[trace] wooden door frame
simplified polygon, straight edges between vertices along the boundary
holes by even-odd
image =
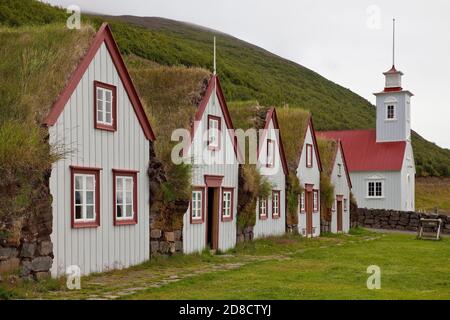
[[[206,215],[205,234],[205,242],[208,246],[208,236],[209,230],[208,226],[209,222],[209,203],[208,205],[209,197],[209,192],[216,192],[215,199],[217,203],[213,209],[213,214],[216,218],[216,221],[213,222],[216,228],[216,232],[212,235],[211,244],[211,250],[219,250],[219,239],[220,231],[219,233],[220,225],[220,208],[221,194],[222,184],[224,176],[214,175],[206,175],[204,176],[206,188],[206,207],[207,211],[205,217]],[[215,234],[215,239],[213,238]]]

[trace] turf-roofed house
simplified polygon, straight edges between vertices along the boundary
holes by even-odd
[[[351,181],[349,172],[347,166],[344,152],[341,141],[321,138],[320,132],[317,132],[319,149],[323,168],[321,179],[321,232],[346,233],[350,230],[350,209]]]
[[[250,102],[246,103],[236,103],[230,105],[230,112],[234,122],[241,152],[245,157],[245,163],[241,168],[240,180],[239,214],[242,216],[246,214],[246,210],[253,210],[251,221],[246,221],[248,225],[239,225],[237,229],[251,227],[253,238],[282,235],[286,230],[286,181],[288,174],[287,162],[285,157],[284,148],[279,128],[276,110],[274,107],[263,107],[256,103]],[[254,179],[259,181],[256,186],[251,183]],[[250,192],[252,188],[256,188],[258,192]],[[252,164],[257,171],[251,169]],[[255,199],[246,199],[253,196]],[[245,233],[239,232],[243,234],[245,240]]]
[[[385,87],[383,91],[375,94],[376,98],[376,129],[339,131],[322,132],[323,137],[341,140],[343,145],[353,185],[353,190],[358,206],[362,208],[409,211],[415,211],[415,164],[411,138],[411,107],[410,102],[413,95],[410,91],[402,89],[402,79],[403,73],[393,66],[390,70],[384,73],[385,79]]]
[[[49,189],[51,193],[53,261],[50,272],[54,276],[64,275],[68,266],[78,266],[82,274],[86,274],[134,265],[149,259],[149,179],[147,174],[151,144],[155,138],[149,123],[108,25],[104,23],[97,32],[88,24],[79,30],[69,30],[63,25],[2,30],[2,38],[11,43],[2,47],[3,52],[16,48],[18,44],[23,45],[20,57],[22,68],[26,68],[24,83],[19,84],[22,88],[35,87],[27,97],[28,101],[38,101],[38,109],[27,108],[48,130],[48,142],[58,154],[57,160],[52,164],[49,180]],[[22,270],[44,271],[48,266],[45,260],[38,258],[31,261],[22,260]],[[32,256],[37,249],[30,245],[22,246],[22,256]],[[37,250],[52,252],[52,248],[39,246]],[[11,61],[17,59],[11,56]]]
[[[151,62],[137,58],[130,61],[132,75],[147,106],[158,140],[155,150],[164,172],[161,179],[161,190],[157,192],[152,205],[151,232],[158,235],[162,232],[168,238],[175,237],[175,246],[167,249],[167,245],[162,242],[152,241],[152,252],[164,253],[181,251],[187,254],[201,251],[208,248],[223,251],[234,247],[236,242],[236,231],[238,188],[238,176],[239,160],[233,125],[218,77],[203,69],[197,68],[173,67],[159,66]]]
[[[277,113],[280,130],[283,137],[287,162],[289,171],[288,188],[288,216],[287,223],[288,227],[295,226],[300,234],[306,237],[313,237],[320,236],[320,178],[322,170],[322,166],[315,132],[312,117],[310,113],[298,108],[280,108]]]

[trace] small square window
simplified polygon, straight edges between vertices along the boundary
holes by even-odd
[[[396,119],[396,112],[395,105],[387,105],[387,113],[386,117],[388,120],[392,120]]]
[[[126,225],[137,224],[137,216],[138,218],[137,209],[137,171],[126,170],[117,170],[113,169],[114,188],[113,193],[114,191],[114,225]]]
[[[383,197],[383,182],[381,181],[369,181],[367,184],[367,196],[370,198],[379,198]]]
[[[204,199],[204,188],[194,188],[192,192],[192,197],[190,206],[191,210],[191,223],[195,224],[202,223],[203,223]]]
[[[221,119],[222,118],[210,115],[208,117],[208,129],[207,127],[208,133],[208,148],[211,150],[218,150],[220,149],[220,145],[221,123]]]
[[[224,188],[222,194],[222,220],[225,221],[231,221],[233,218],[233,189],[228,189]]]
[[[105,130],[112,131],[116,131],[117,115],[116,88],[115,86],[97,81],[94,81],[94,94],[95,122],[95,128]]]
[[[267,219],[267,199],[260,197],[258,202],[259,204],[259,216],[261,220],[263,220]]]

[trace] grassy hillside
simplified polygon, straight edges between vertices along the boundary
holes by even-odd
[[[125,16],[119,17],[94,17],[85,15],[83,19],[89,19],[98,27],[103,20],[111,23],[113,31],[122,53],[131,54],[168,66],[179,65],[192,66],[212,69],[212,36],[217,34],[218,58],[218,68],[227,99],[243,101],[256,99],[261,105],[270,105],[298,107],[312,111],[317,130],[368,128],[375,126],[375,111],[373,106],[365,99],[298,64],[281,58],[262,49],[225,34],[189,24],[158,18],[145,18]],[[56,21],[65,21],[65,11],[30,0],[19,1],[0,0],[0,23],[12,26],[27,24],[43,24]],[[413,139],[418,172],[419,175],[450,176],[450,150],[441,148],[414,134]]]
[[[416,209],[421,211],[430,212],[435,212],[436,210],[440,213],[450,215],[450,178],[425,177],[421,177],[416,180]]]

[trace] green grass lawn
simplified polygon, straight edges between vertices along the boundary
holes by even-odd
[[[305,239],[295,236],[259,240],[239,246],[226,254],[212,256],[208,253],[196,255],[154,259],[142,265],[125,270],[89,276],[82,279],[82,290],[72,292],[65,289],[63,280],[52,280],[39,284],[27,283],[13,286],[0,283],[0,297],[62,299],[278,299],[450,299],[450,238],[437,242],[415,240],[414,235],[396,234],[375,234],[359,229],[352,231],[352,235],[329,235],[316,239]],[[381,269],[381,290],[367,290],[366,282],[369,276],[366,272],[369,265],[378,265]]]

